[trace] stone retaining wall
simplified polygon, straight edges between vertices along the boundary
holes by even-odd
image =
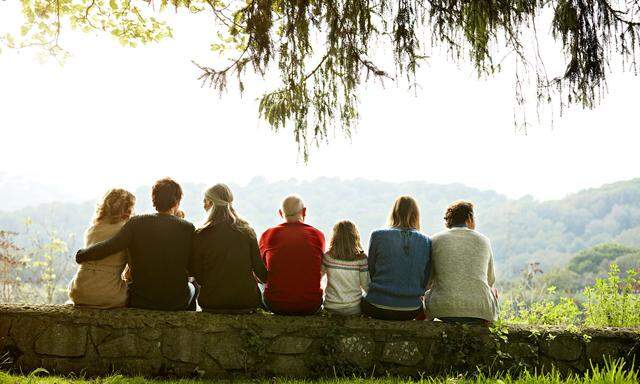
[[[0,369],[26,372],[41,367],[57,374],[103,375],[115,372],[133,375],[157,376],[252,377],[277,376],[311,377],[358,374],[375,375],[397,374],[413,376],[439,374],[528,368],[542,370],[555,366],[562,371],[584,371],[590,367],[590,361],[601,363],[605,356],[640,362],[640,329],[592,329],[572,330],[543,327],[511,327],[492,331],[484,327],[469,327],[426,322],[390,322],[359,318],[341,318],[321,316],[303,317],[285,317],[265,314],[245,315],[219,315],[191,312],[161,312],[130,309],[108,310],[75,309],[69,306],[0,306]]]

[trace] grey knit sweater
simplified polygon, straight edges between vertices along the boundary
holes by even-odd
[[[471,317],[484,319],[490,321],[496,321],[498,313],[498,303],[491,290],[495,280],[492,249],[488,238],[474,230],[463,227],[456,227],[438,233],[431,237],[432,243],[431,270],[431,289],[427,293],[427,308],[432,317]]]

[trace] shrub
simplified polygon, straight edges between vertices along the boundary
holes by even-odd
[[[636,271],[632,270],[627,271],[627,275],[624,279],[620,277],[620,271],[616,263],[612,263],[608,275],[606,279],[596,279],[594,286],[585,288],[584,293],[586,300],[584,305],[585,309],[585,325],[594,326],[605,326],[628,327],[640,326],[640,295],[637,290],[640,286],[640,280]]]
[[[502,308],[502,319],[507,322],[511,323],[530,324],[557,325],[575,325],[579,323],[581,315],[581,311],[573,298],[560,298],[559,302],[555,303],[547,297],[541,300],[528,305],[523,302],[513,303],[515,302],[505,302]],[[555,287],[548,287],[547,292],[548,296],[553,296],[555,293]]]

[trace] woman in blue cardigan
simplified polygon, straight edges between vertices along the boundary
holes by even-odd
[[[428,237],[419,232],[420,228],[419,208],[416,202],[411,196],[399,196],[395,202],[389,220],[389,228],[375,231],[371,234],[368,259],[371,281],[368,292],[361,303],[363,313],[371,317],[384,320],[411,320],[423,314],[422,298],[427,287],[429,276],[429,267],[431,242]]]

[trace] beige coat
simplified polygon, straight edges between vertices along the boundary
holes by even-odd
[[[127,253],[123,251],[109,256],[101,260],[86,262],[80,265],[75,276],[69,285],[69,298],[75,305],[106,309],[126,306],[128,297],[127,284],[121,277],[127,263]],[[109,239],[115,235],[126,222],[122,222],[114,224],[97,224],[90,227],[85,234],[85,246],[90,246],[96,243]]]

